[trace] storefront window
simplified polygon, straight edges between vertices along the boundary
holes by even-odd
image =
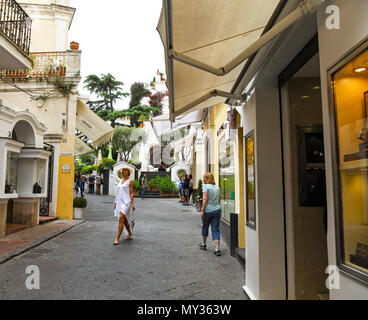
[[[46,191],[46,185],[45,187],[46,179],[46,172],[47,174],[46,165],[47,161],[43,159],[37,159],[37,163],[36,165],[38,170],[37,171],[37,175],[35,183],[35,186],[37,182],[38,188],[36,186],[34,194],[35,193],[45,193]]]
[[[337,156],[337,168],[339,180],[339,187],[340,221],[339,236],[340,258],[342,265],[364,277],[368,276],[368,117],[368,51],[365,51],[342,66],[332,74],[332,83],[335,113]]]
[[[19,155],[16,153],[8,151],[7,156],[7,165],[5,181],[5,194],[10,194],[17,193],[17,181],[18,167]]]
[[[230,215],[235,212],[235,155],[235,143],[229,140],[227,141],[225,135],[219,142],[219,182],[221,193],[221,198],[222,216],[226,221],[230,222]]]
[[[254,148],[254,134],[252,133],[246,137],[246,189],[247,187],[246,194],[246,203],[247,217],[246,221],[248,226],[254,229],[256,228],[256,209],[255,194],[256,190],[255,181],[255,171]]]

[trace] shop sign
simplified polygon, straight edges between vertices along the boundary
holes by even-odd
[[[67,165],[62,165],[62,173],[65,174],[70,174],[71,172],[71,165],[69,164],[65,164]]]

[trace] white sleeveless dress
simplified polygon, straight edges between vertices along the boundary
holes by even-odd
[[[123,184],[119,183],[117,187],[116,198],[115,197],[116,208],[113,215],[119,219],[120,217],[120,213],[123,213],[126,217],[132,231],[133,231],[132,225],[132,221],[130,213],[131,204],[130,193],[130,185],[131,179],[129,179]],[[124,236],[128,235],[128,233],[125,228],[123,232]]]

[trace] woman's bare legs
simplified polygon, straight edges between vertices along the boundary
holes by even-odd
[[[128,232],[128,236],[124,239],[127,240],[131,240],[129,239],[133,236],[130,226],[128,219],[125,218],[124,223],[125,226]]]
[[[132,235],[132,234],[129,223],[124,213],[121,212],[120,215],[119,222],[118,233],[116,238],[114,242],[114,245],[118,245],[120,242],[120,238],[124,228],[124,226],[126,227],[129,234],[129,240]]]

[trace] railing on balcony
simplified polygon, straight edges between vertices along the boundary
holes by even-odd
[[[15,0],[0,0],[0,32],[2,33],[10,40],[19,47],[22,51],[28,55],[29,53],[31,37],[31,31],[32,21],[26,13]]]
[[[34,77],[41,78],[62,76],[75,77],[80,75],[80,51],[67,51],[65,52],[45,52],[31,53],[30,55],[32,62],[32,69],[24,69],[2,70],[1,74],[3,78],[29,78]]]

